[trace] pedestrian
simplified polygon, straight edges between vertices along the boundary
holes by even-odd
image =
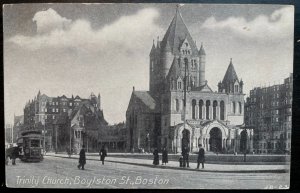
[[[199,149],[197,163],[197,168],[195,169],[199,169],[200,163],[202,164],[202,169],[204,169],[205,156],[205,152],[203,147],[202,149],[202,144],[197,145],[199,146]]]
[[[155,165],[159,165],[159,156],[157,148],[156,147],[153,153],[154,157],[153,164]]]
[[[84,170],[84,166],[86,163],[85,149],[84,151],[85,146],[83,145],[81,150],[80,151],[79,158],[79,162],[78,169],[82,168],[80,169]]]
[[[182,151],[183,161],[183,167],[189,167],[189,152],[188,147],[184,147]]]
[[[12,161],[12,165],[16,165],[16,158],[20,157],[19,156],[19,148],[17,146],[13,146],[15,147],[12,147],[11,157]]]
[[[102,161],[102,165],[104,165],[104,161],[106,156],[107,156],[107,152],[104,145],[103,145],[99,153],[100,157],[100,161]]]
[[[168,152],[166,148],[163,148],[162,155],[162,165],[166,164],[164,165],[166,165],[167,162],[168,164]]]
[[[181,155],[179,159],[179,166],[182,167],[183,167],[183,156]]]

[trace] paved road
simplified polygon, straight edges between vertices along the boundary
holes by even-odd
[[[271,173],[224,173],[202,172],[154,168],[107,162],[104,166],[98,161],[88,160],[85,170],[78,170],[77,165],[78,161],[74,159],[69,159],[54,157],[45,157],[44,161],[39,163],[25,163],[18,160],[16,166],[12,166],[11,163],[6,167],[6,181],[8,187],[25,187],[54,188],[171,188],[176,189],[180,188],[195,189],[253,189],[274,188],[276,189],[280,187],[284,188],[289,186],[289,173],[269,174]]]

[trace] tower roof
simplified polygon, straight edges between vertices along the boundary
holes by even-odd
[[[179,54],[179,48],[182,43],[186,38],[189,43],[192,51],[192,54],[197,54],[198,52],[197,48],[183,20],[180,12],[179,7],[177,7],[175,15],[163,39],[161,43],[161,47],[163,48],[168,45],[166,44],[168,43],[171,49],[173,54]]]
[[[226,83],[234,82],[239,79],[238,78],[238,77],[235,70],[232,62],[232,57],[230,60],[230,63],[228,67],[225,75],[222,82],[223,84]]]

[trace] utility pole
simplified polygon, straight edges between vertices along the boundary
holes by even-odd
[[[44,138],[43,143],[44,155],[46,151],[45,142],[46,137],[45,136],[45,128],[46,122],[44,122],[44,133],[43,131]]]
[[[72,149],[71,144],[72,146],[72,139],[71,141],[72,137],[71,124],[69,124],[70,130],[70,140],[69,141],[70,145],[69,149],[70,153],[71,156],[72,154]],[[70,123],[70,120],[69,121]]]
[[[184,60],[185,69],[184,80],[184,100],[183,107],[184,113],[183,111],[184,115],[183,116],[184,122],[183,139],[185,140],[182,140],[182,148],[185,148],[187,145],[188,147],[189,141],[186,128],[186,99],[187,85],[186,78],[187,80],[187,75],[188,61],[186,57]]]
[[[55,139],[56,145],[55,151],[57,154],[57,127],[55,127],[56,135],[56,141]]]

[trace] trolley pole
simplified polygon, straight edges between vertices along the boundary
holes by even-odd
[[[44,155],[46,151],[45,142],[46,139],[45,134],[46,130],[45,132],[45,126],[46,122],[44,122],[44,130],[43,134],[44,138],[43,143]]]

